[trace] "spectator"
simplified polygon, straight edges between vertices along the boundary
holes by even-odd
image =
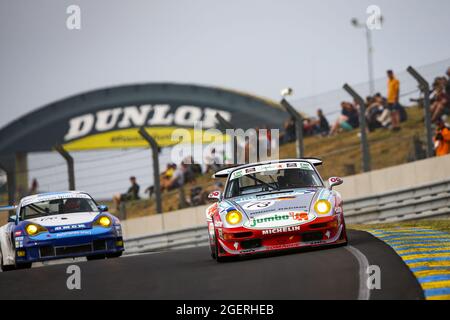
[[[317,111],[317,115],[318,119],[316,120],[314,124],[315,126],[315,132],[320,135],[325,136],[327,136],[328,135],[330,131],[330,127],[328,121],[323,113],[322,109],[318,109]]]
[[[435,148],[436,156],[443,156],[449,154],[450,154],[450,130],[442,119],[438,119],[436,122],[437,127],[436,132],[434,139]]]
[[[127,192],[122,194],[117,194],[113,196],[113,201],[115,205],[116,210],[119,210],[120,203],[122,202],[134,200],[138,200],[139,198],[139,192],[140,186],[137,184],[136,177],[132,176],[131,175],[130,180],[131,185]]]
[[[197,177],[202,174],[202,169],[200,164],[196,163],[193,157],[192,156],[188,156],[182,161],[185,163],[189,166],[195,177]]]
[[[287,143],[295,141],[295,119],[291,117],[292,118],[290,118],[284,122],[284,128],[283,143]]]
[[[366,116],[368,130],[371,132],[372,131],[383,126],[384,125],[380,122],[381,116],[384,110],[384,108],[381,95],[380,96],[368,97],[366,99],[366,103],[367,107],[365,116]]]
[[[359,120],[358,111],[352,103],[343,101],[341,104],[342,111],[340,116],[335,123],[332,128],[330,132],[331,135],[336,134],[340,130],[349,131],[355,128],[359,127]]]
[[[221,160],[215,148],[212,148],[209,154],[206,155],[204,160],[206,165],[205,173],[209,173],[210,171],[215,172],[220,169]]]
[[[449,97],[446,93],[446,88],[447,80],[443,77],[441,78],[436,78],[433,84],[434,94],[434,98],[430,108],[432,115],[432,121],[434,122],[442,116],[449,102]]]
[[[392,70],[388,70],[387,73],[388,78],[387,91],[387,98],[388,108],[391,113],[391,127],[394,132],[400,130],[400,112],[401,112],[399,103],[400,83],[398,79],[395,76]]]
[[[39,186],[38,182],[36,178],[33,178],[31,186],[29,190],[28,196],[29,195],[33,195],[38,193],[38,190]]]
[[[310,136],[314,134],[314,123],[310,118],[307,118],[303,119],[303,133],[304,137]]]
[[[176,168],[171,178],[167,180],[164,180],[161,185],[161,191],[165,190],[170,191],[174,189],[179,188],[183,186],[185,181],[184,178],[187,165],[183,163],[179,166],[177,166],[174,164],[172,165]]]

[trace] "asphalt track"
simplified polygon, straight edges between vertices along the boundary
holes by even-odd
[[[349,247],[342,247],[274,255],[267,257],[254,258],[218,264],[210,258],[208,246],[151,254],[145,254],[106,260],[76,263],[81,269],[81,290],[68,290],[66,285],[68,264],[62,264],[9,272],[0,273],[0,299],[194,299],[261,299],[265,300],[284,299],[423,299],[423,292],[415,277],[397,254],[387,245],[366,232],[356,231],[349,231]],[[381,289],[370,290],[363,284],[365,273],[363,259],[370,264],[379,266],[381,270]]]

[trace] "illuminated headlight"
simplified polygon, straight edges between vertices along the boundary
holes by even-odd
[[[112,222],[110,218],[107,216],[102,216],[98,218],[95,224],[106,228],[111,226]]]
[[[47,229],[39,225],[35,224],[28,224],[25,228],[26,233],[30,236],[34,236],[40,233],[48,231],[47,230]]]
[[[314,207],[315,211],[320,214],[328,214],[331,209],[331,205],[329,201],[325,200],[321,200],[317,201]]]
[[[228,212],[226,216],[226,220],[229,224],[234,225],[235,225],[241,222],[242,220],[242,215],[239,211],[235,210],[232,210]]]

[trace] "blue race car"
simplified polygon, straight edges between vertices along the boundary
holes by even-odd
[[[98,206],[91,196],[85,192],[69,191],[65,192],[47,193],[29,196],[22,199],[18,206],[2,207],[1,211],[14,210],[15,214],[9,217],[8,223],[0,228],[0,255],[1,269],[5,271],[26,268],[30,268],[34,262],[65,258],[85,257],[89,260],[120,257],[124,250],[120,220],[108,213],[106,206]]]

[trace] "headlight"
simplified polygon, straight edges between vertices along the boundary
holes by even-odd
[[[112,222],[110,218],[107,216],[102,216],[97,219],[95,224],[106,228],[111,226]]]
[[[327,214],[331,209],[331,205],[329,201],[325,200],[321,200],[317,201],[314,207],[315,211],[320,214]]]
[[[234,225],[235,225],[241,222],[242,218],[242,214],[238,211],[236,210],[232,210],[228,212],[226,216],[226,220],[229,224]]]
[[[40,233],[48,231],[47,229],[39,225],[35,224],[28,224],[25,228],[26,233],[30,236],[34,236]]]

